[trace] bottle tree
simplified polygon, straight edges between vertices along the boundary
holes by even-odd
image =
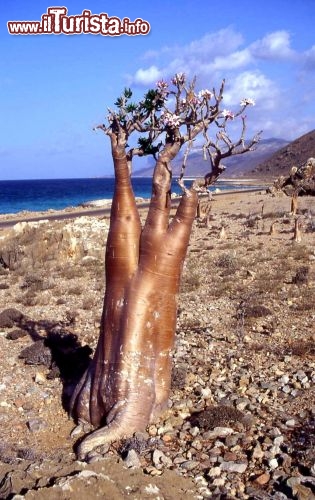
[[[244,110],[254,102],[250,99],[243,99],[236,113],[221,108],[225,84],[224,80],[219,91],[205,89],[197,92],[195,79],[189,82],[183,73],[177,73],[170,82],[158,81],[155,88],[148,90],[140,102],[133,103],[131,90],[127,88],[115,102],[115,110],[109,110],[108,123],[97,126],[110,138],[115,177],[115,182],[105,260],[106,286],[98,345],[89,367],[74,391],[71,401],[71,414],[84,430],[87,424],[94,430],[85,437],[78,447],[78,456],[85,459],[92,450],[144,429],[167,405],[170,391],[172,360],[176,322],[176,303],[181,274],[198,203],[198,193],[207,189],[225,169],[221,161],[232,155],[242,154],[252,149],[259,139],[260,133],[245,143],[246,119]],[[155,161],[152,183],[152,193],[146,219],[142,227],[131,183],[131,166],[134,156],[152,155]],[[185,165],[195,141],[209,164],[209,173],[202,179],[197,179],[187,187],[184,182]],[[179,181],[182,193],[175,215],[170,218],[171,202],[172,161],[186,144]],[[232,140],[227,129],[232,122],[239,125],[237,140]],[[135,147],[127,145],[136,136]]]

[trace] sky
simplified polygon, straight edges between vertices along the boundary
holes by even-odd
[[[133,36],[115,36],[88,34],[74,34],[10,35],[7,26],[7,21],[39,21],[48,8],[57,5],[38,0],[16,0],[1,3],[0,18],[0,180],[99,177],[113,174],[108,138],[101,132],[93,132],[93,127],[106,120],[107,108],[112,106],[124,87],[131,87],[138,97],[162,78],[168,81],[176,72],[185,72],[188,78],[197,77],[198,88],[219,88],[222,78],[226,80],[224,107],[234,110],[242,98],[253,98],[256,104],[247,111],[248,136],[263,129],[263,139],[278,138],[293,140],[315,128],[315,0],[226,0],[222,2],[207,0],[154,1],[146,0],[131,1],[71,0],[56,4],[68,8],[68,16],[79,15],[86,9],[95,14],[106,13],[109,18],[129,18],[131,22],[140,19],[150,24],[150,33]]]

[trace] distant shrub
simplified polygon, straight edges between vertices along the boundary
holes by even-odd
[[[309,273],[309,267],[307,266],[302,266],[298,268],[295,275],[294,275],[292,279],[292,283],[295,284],[300,285],[308,283]]]

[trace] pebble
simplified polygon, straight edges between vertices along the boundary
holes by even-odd
[[[279,464],[278,463],[277,459],[275,458],[273,458],[268,461],[268,462],[270,469],[274,470],[275,469],[277,468]]]
[[[134,449],[130,449],[128,452],[126,457],[124,461],[125,465],[129,468],[137,468],[141,467],[141,463],[137,453]]]
[[[189,471],[194,469],[200,465],[199,462],[193,461],[194,460],[189,460],[184,462],[179,466],[184,469],[189,470]]]
[[[240,473],[244,473],[249,465],[246,463],[229,462],[225,462],[225,461],[221,463],[220,467],[222,471]]]
[[[218,467],[213,467],[208,471],[207,476],[211,477],[211,478],[215,477],[219,477],[221,474],[221,467],[217,466]]]
[[[206,434],[206,439],[210,439],[223,438],[232,434],[235,432],[232,428],[228,427],[215,427],[212,431],[208,431]]]
[[[296,426],[296,422],[295,419],[290,419],[286,421],[285,424],[288,427],[294,427]]]
[[[152,460],[155,467],[159,470],[160,470],[165,467],[170,467],[172,464],[172,460],[168,457],[161,451],[159,449],[155,449],[153,453]]]
[[[40,384],[38,385],[42,385],[46,383],[47,383],[47,381],[45,375],[41,372],[37,372],[35,375],[34,379],[35,383]]]
[[[265,485],[266,484],[270,481],[270,477],[271,477],[269,473],[266,472],[262,474],[255,479],[255,483],[261,486]]]
[[[259,443],[258,442],[253,451],[252,458],[256,459],[260,459],[264,457],[264,452],[261,447]]]
[[[37,432],[39,431],[47,428],[47,423],[43,420],[39,418],[34,418],[27,421],[27,425],[30,431],[33,432]]]

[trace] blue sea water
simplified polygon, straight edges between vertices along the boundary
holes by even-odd
[[[20,180],[4,181],[0,181],[0,214],[17,213],[23,211],[44,211],[50,209],[60,210],[69,207],[76,207],[85,202],[101,199],[111,199],[113,195],[114,185],[114,178],[87,178],[84,179]],[[149,198],[151,194],[151,178],[140,178],[134,177],[132,180],[135,196],[145,198]],[[220,189],[240,189],[241,186],[237,186],[220,184]],[[174,179],[172,189],[173,192],[179,193],[181,190]]]

